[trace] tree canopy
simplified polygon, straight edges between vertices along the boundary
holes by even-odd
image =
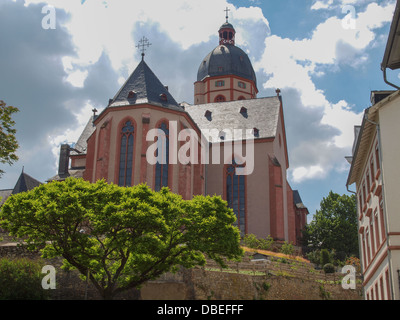
[[[0,163],[12,165],[11,164],[18,160],[18,156],[15,153],[19,146],[15,136],[16,132],[16,129],[14,129],[15,121],[12,120],[12,115],[19,111],[18,108],[6,105],[4,101],[0,100]],[[0,179],[4,171],[0,169]]]
[[[303,238],[304,244],[315,249],[323,249],[334,250],[338,253],[347,257],[359,255],[357,225],[356,200],[355,195],[340,195],[331,191],[329,195],[322,200],[320,206],[320,210],[317,210],[312,221],[308,224],[303,232]]]
[[[120,292],[133,288],[138,288],[145,282],[156,278],[165,272],[176,271],[179,266],[188,268],[205,264],[206,256],[224,266],[224,259],[240,259],[243,254],[240,244],[240,232],[233,224],[236,218],[233,212],[220,197],[197,196],[190,200],[183,200],[181,196],[174,194],[165,188],[158,192],[152,191],[148,186],[120,187],[102,180],[92,184],[81,179],[69,178],[62,182],[53,182],[39,186],[31,191],[14,195],[7,199],[0,211],[0,226],[9,231],[11,235],[22,238],[26,241],[28,248],[34,249],[41,248],[43,258],[64,257],[64,267],[78,269],[83,276],[87,275],[104,299],[111,299]]]

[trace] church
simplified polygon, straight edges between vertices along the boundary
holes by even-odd
[[[251,234],[264,238],[270,235],[274,240],[300,245],[301,230],[305,225],[308,212],[302,201],[298,191],[292,189],[287,180],[289,162],[285,129],[283,101],[278,88],[276,96],[258,98],[257,79],[251,62],[247,54],[235,44],[235,30],[226,17],[226,22],[218,29],[219,43],[200,63],[197,75],[194,79],[194,104],[178,103],[145,61],[146,38],[141,39],[142,59],[130,76],[100,114],[96,110],[74,146],[61,145],[58,174],[50,180],[62,180],[70,176],[79,177],[91,182],[101,179],[122,186],[129,186],[145,183],[156,191],[166,187],[188,200],[197,195],[217,195],[222,197],[233,210],[237,218],[236,224],[242,235]]]

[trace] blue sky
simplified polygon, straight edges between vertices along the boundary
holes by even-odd
[[[225,19],[224,8],[229,7],[229,20],[237,31],[236,44],[248,53],[256,72],[260,97],[275,95],[275,89],[280,88],[282,93],[289,151],[289,165],[288,180],[292,187],[299,190],[304,203],[310,209],[310,220],[321,200],[332,190],[340,194],[347,193],[346,182],[349,166],[344,157],[351,154],[354,125],[360,125],[363,110],[369,106],[370,90],[391,90],[384,82],[380,67],[395,6],[395,0],[374,1],[362,0],[283,0],[279,1],[239,0],[190,0],[149,1],[115,0],[111,1],[91,0],[47,0],[0,0],[0,37],[3,48],[0,52],[0,99],[22,110],[16,117],[18,134],[20,160],[11,167],[2,165],[6,173],[0,181],[0,189],[12,188],[22,169],[40,181],[45,181],[56,173],[60,143],[72,143],[77,140],[94,107],[101,111],[142,58],[135,46],[144,35],[153,43],[146,53],[146,61],[163,83],[168,85],[176,101],[193,103],[193,86],[200,62],[218,43],[217,31]],[[42,22],[50,11],[42,11],[47,4],[55,7],[56,29],[43,29]],[[390,78],[399,82],[398,73],[392,73]],[[353,11],[342,11],[345,6]],[[354,21],[354,28],[347,27]]]

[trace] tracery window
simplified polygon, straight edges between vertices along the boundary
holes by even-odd
[[[226,199],[230,208],[232,208],[237,218],[237,219],[234,225],[237,226],[242,234],[246,234],[246,194],[245,175],[236,175],[236,168],[240,167],[244,167],[244,165],[238,165],[234,159],[232,164],[226,167]]]
[[[160,151],[162,156],[161,159],[165,159],[165,161],[159,161],[156,163],[155,174],[155,191],[159,191],[163,187],[168,187],[169,165],[169,129],[167,123],[162,122],[159,127],[165,134],[165,143],[160,143],[156,151],[156,156],[158,159],[158,152]]]
[[[121,145],[120,150],[119,173],[119,178],[118,182],[119,186],[131,186],[132,184],[133,157],[134,143],[134,126],[131,121],[127,121],[121,131]]]

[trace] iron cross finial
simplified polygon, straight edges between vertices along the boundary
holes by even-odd
[[[146,47],[149,47],[151,44],[148,39],[143,36],[141,40],[140,40],[138,45],[136,46],[142,53],[141,52],[142,57],[142,61],[144,59],[145,51],[146,51]]]
[[[226,13],[226,22],[228,23],[229,16],[229,12],[230,10],[227,6],[225,10],[224,10]]]

